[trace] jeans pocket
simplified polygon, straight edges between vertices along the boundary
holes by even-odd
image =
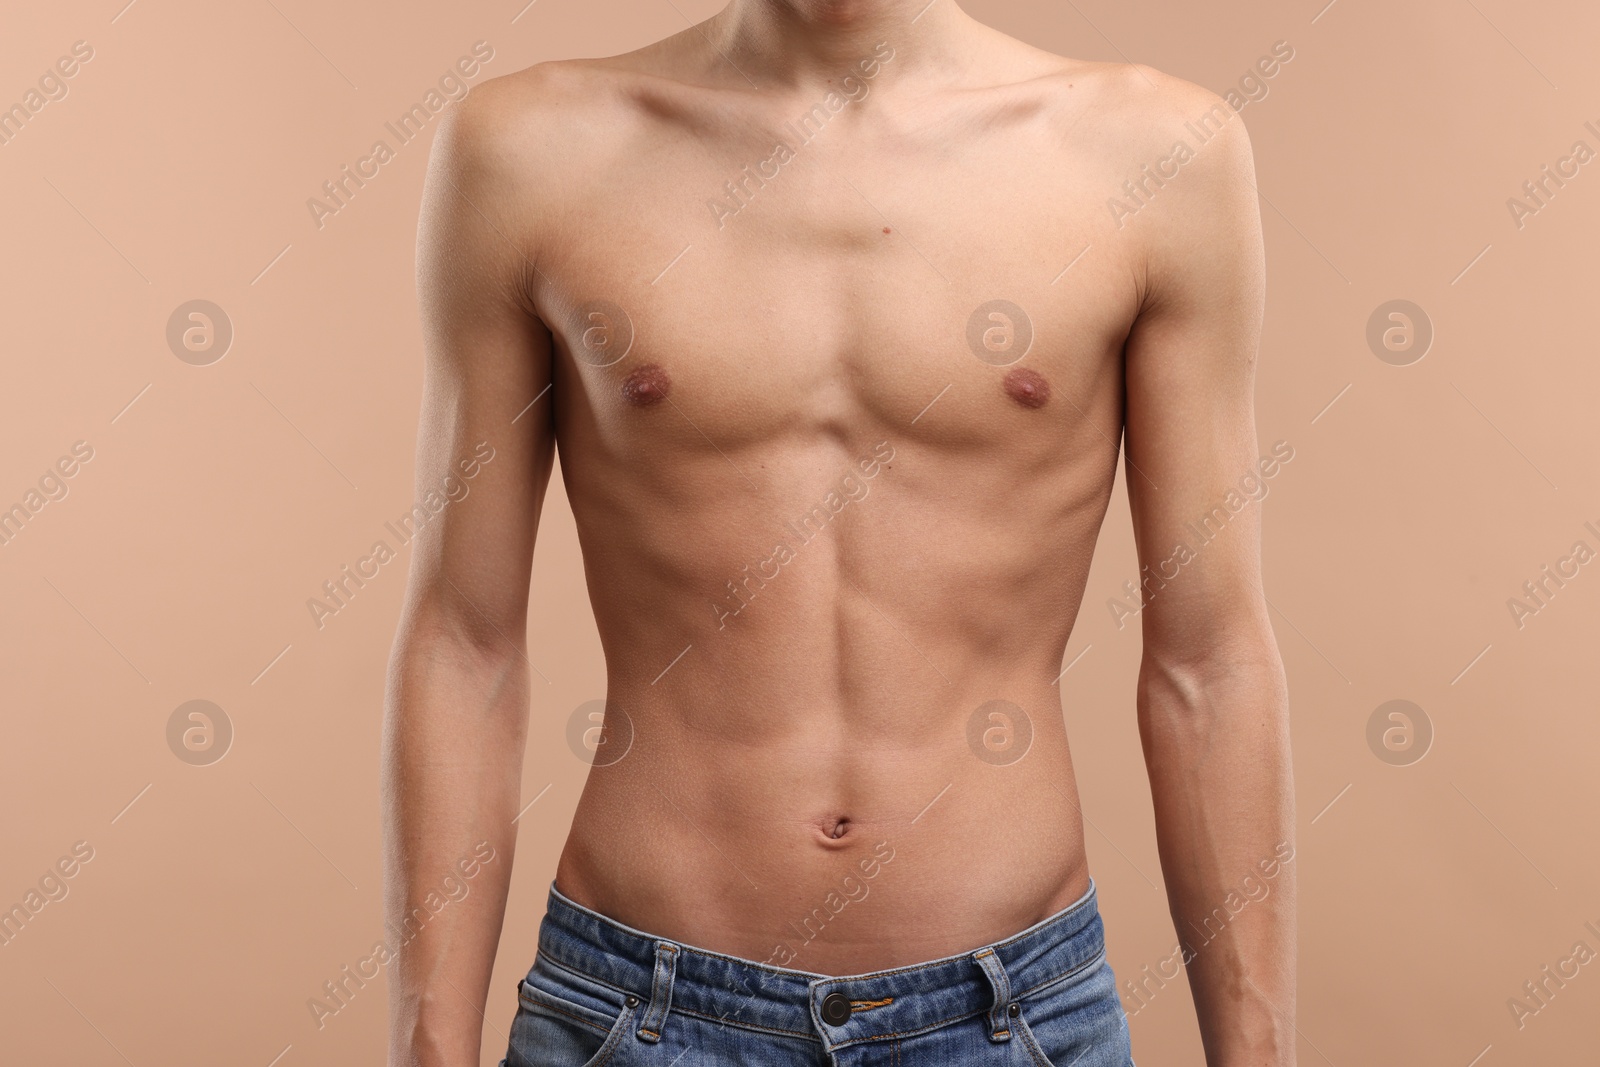
[[[519,1006],[512,1025],[506,1067],[599,1067],[618,1064],[626,1042],[633,1038],[634,1024],[640,1005],[636,998],[553,967],[538,964],[519,985]]]
[[[1020,1013],[1016,1021],[1021,1040],[1036,1067],[1132,1067],[1131,1046],[1126,1018],[1116,991],[1115,976],[1105,956],[1068,977],[1020,997]]]

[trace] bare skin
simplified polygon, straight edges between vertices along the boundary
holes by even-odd
[[[1078,899],[1089,885],[1077,791],[1056,684],[1126,434],[1128,488],[1142,562],[1158,564],[1258,461],[1251,391],[1263,294],[1262,250],[1248,138],[1238,117],[1212,94],[1144,67],[1068,61],[976,24],[947,0],[847,2],[737,0],[708,23],[621,58],[540,65],[480,86],[446,118],[434,150],[418,248],[428,361],[418,465],[419,492],[436,485],[484,440],[496,451],[473,493],[423,529],[391,668],[385,739],[387,904],[396,923],[480,840],[497,850],[465,900],[437,915],[391,971],[391,1065],[476,1065],[484,1005],[509,882],[530,691],[524,647],[536,523],[556,452],[576,518],[608,675],[608,744],[631,734],[625,757],[591,770],[555,879],[563,893],[626,924],[697,946],[821,974],[855,974],[969,951],[1023,929]],[[1246,508],[1146,607],[1138,704],[1172,915],[1180,933],[1196,928],[1294,832],[1285,686],[1259,583],[1257,508]],[[1294,882],[1289,868],[1188,965],[1210,1067],[1293,1064]],[[1195,137],[1186,122],[1210,133],[1174,175],[1135,202],[1122,184]],[[556,738],[570,708],[540,708],[542,737]],[[859,861],[891,854],[861,897]],[[1021,710],[996,719],[978,709],[1000,699]]]

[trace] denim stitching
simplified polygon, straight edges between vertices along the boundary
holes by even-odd
[[[1085,971],[1106,959],[1106,953],[1103,948],[1095,957],[1077,967],[1045,980],[1017,994],[1018,999],[1029,996],[1054,984],[1065,981]]]
[[[625,1024],[631,1023],[633,1009],[625,1005],[622,1012],[612,1030],[608,1032],[609,1050],[602,1046],[603,1055],[596,1059],[585,1067],[600,1067],[609,1062],[622,1045],[623,1035],[627,1028]]]
[[[540,1011],[548,1011],[565,1016],[599,1033],[603,1036],[609,1035],[611,1028],[604,1028],[590,1020],[557,1006],[525,995],[519,996],[519,1000],[527,1001],[523,1006],[531,1012]]]
[[[803,1038],[814,1043],[821,1043],[814,1033],[788,1030],[735,1019],[730,1017],[709,1015],[690,1008],[680,1007],[675,1005],[671,1012],[699,1019],[707,1022],[778,1035]]]
[[[877,1000],[853,1000],[850,1002],[853,1012],[870,1010],[892,1004],[896,998],[888,997]]]

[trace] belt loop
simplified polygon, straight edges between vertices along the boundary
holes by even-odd
[[[991,1042],[1007,1042],[1011,1036],[1008,1010],[1011,998],[1009,979],[1000,960],[992,948],[986,948],[974,954],[973,959],[981,968],[988,979],[993,991],[994,999],[988,1014]]]
[[[638,1039],[651,1043],[658,1043],[667,1016],[670,1011],[678,946],[661,940],[657,945],[651,999],[646,1013],[637,1032]]]

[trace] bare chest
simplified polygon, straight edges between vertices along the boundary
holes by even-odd
[[[641,158],[622,157],[587,183],[540,259],[539,302],[558,349],[559,369],[595,433],[620,441],[651,432],[650,411],[675,407],[720,447],[739,447],[794,433],[849,438],[890,424],[948,445],[989,441],[1016,424],[1038,428],[1042,437],[1117,399],[1121,349],[1136,308],[1130,255],[1105,224],[1098,174],[1045,145],[974,137],[970,143],[916,148],[830,143],[826,127],[804,140],[793,127],[778,134],[661,139]],[[920,418],[935,403],[945,404],[937,420]]]

